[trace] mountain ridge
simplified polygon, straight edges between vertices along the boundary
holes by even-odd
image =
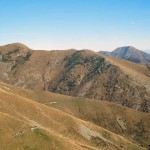
[[[29,89],[44,90],[71,96],[79,96],[101,100],[105,100],[123,105],[140,111],[149,112],[150,110],[150,102],[149,98],[150,93],[149,88],[150,90],[150,70],[144,66],[128,62],[129,61],[121,60],[116,58],[104,56],[92,51],[88,50],[74,51],[76,50],[54,51],[43,51],[35,50],[33,51],[29,49],[25,51],[20,48],[19,50],[9,49],[6,54],[5,49],[0,47],[1,57],[0,65],[1,73],[0,71],[1,81],[14,85]]]
[[[119,58],[128,60],[132,62],[139,63],[147,65],[150,65],[150,54],[147,53],[137,49],[131,46],[126,46],[122,47],[119,47],[111,52],[103,51],[98,52],[105,55],[116,57],[120,57]]]

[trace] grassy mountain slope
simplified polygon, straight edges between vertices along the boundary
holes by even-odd
[[[76,98],[47,92],[34,91],[22,89],[1,83],[0,86],[1,91],[0,95],[0,99],[1,111],[10,114],[15,117],[33,124],[33,126],[37,125],[43,129],[54,132],[56,134],[62,135],[77,142],[77,145],[83,145],[80,147],[94,147],[99,145],[99,149],[104,147],[110,149],[111,146],[113,150],[114,149],[121,149],[121,147],[125,149],[135,149],[128,143],[124,143],[123,139],[127,139],[138,145],[139,144],[147,147],[150,141],[149,133],[150,123],[149,124],[150,114],[140,112],[130,109],[114,104],[103,101],[98,101],[80,98]],[[96,137],[92,140],[92,144],[87,141],[82,137],[80,131],[79,133],[80,128],[89,132],[89,130],[99,131],[107,140],[111,141],[115,145],[102,141]],[[43,104],[36,103],[28,99],[31,99]],[[122,136],[120,140],[118,135]],[[119,145],[120,148],[118,148],[118,143]],[[57,111],[56,109],[61,110]],[[44,106],[47,105],[48,107]],[[88,127],[89,129],[85,128]]]
[[[81,148],[70,141],[57,135],[47,131],[38,127],[36,127],[29,123],[16,118],[4,113],[0,113],[0,149],[7,150],[17,149],[22,150],[42,150],[40,149],[47,150],[52,150],[54,149],[65,150],[69,147],[72,147],[73,150],[79,149],[82,150],[82,148]]]
[[[12,44],[13,48],[10,49],[7,45],[0,48],[2,58],[7,58],[5,61],[1,58],[0,65],[0,69],[2,70],[0,74],[1,78],[0,80],[4,82],[19,86],[24,88],[31,89],[45,90],[66,95],[87,97],[101,100],[105,100],[116,103],[145,112],[149,112],[150,110],[150,70],[142,65],[136,65],[133,63],[129,63],[116,58],[112,58],[105,56],[100,55],[92,51],[86,50],[78,51],[74,50],[58,51],[34,51],[29,49],[24,55],[24,47],[15,52],[11,50],[16,48],[16,44]],[[9,49],[9,52],[5,53],[5,49]]]

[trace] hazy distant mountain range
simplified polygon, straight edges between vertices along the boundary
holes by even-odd
[[[114,57],[118,57],[122,59],[125,59],[131,61],[135,63],[140,63],[148,65],[150,65],[150,54],[146,53],[131,46],[126,46],[124,47],[120,47],[116,49],[111,52],[105,51],[100,51],[99,53],[106,55],[112,56]]]

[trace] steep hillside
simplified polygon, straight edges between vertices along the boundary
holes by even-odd
[[[120,47],[111,52],[104,51],[100,51],[99,53],[110,56],[117,57],[119,58],[128,60],[132,62],[139,63],[143,64],[150,65],[150,54],[146,53],[135,48],[130,46],[125,46],[127,47]]]
[[[125,149],[136,150],[144,150],[148,146],[147,143],[149,143],[149,130],[148,132],[149,124],[148,120],[149,118],[149,114],[139,112],[131,110],[132,112],[132,118],[130,115],[130,124],[127,117],[127,125],[124,121],[124,116],[119,116],[119,111],[126,111],[122,107],[107,103],[103,105],[105,109],[99,114],[108,113],[112,111],[111,105],[116,108],[114,111],[118,112],[118,116],[116,112],[116,119],[111,116],[111,120],[117,120],[120,127],[124,130],[124,127],[129,128],[129,124],[132,125],[130,128],[134,127],[136,131],[132,131],[137,139],[134,139],[128,136],[124,137],[109,131],[100,126],[100,124],[96,124],[96,122],[91,120],[91,117],[95,118],[95,114],[89,114],[90,118],[86,114],[87,112],[95,113],[87,109],[86,107],[92,106],[91,109],[95,109],[99,105],[100,107],[101,102],[96,101],[82,100],[74,98],[53,94],[46,92],[42,92],[43,98],[41,100],[39,96],[40,92],[24,90],[11,86],[1,83],[0,86],[0,122],[2,122],[0,125],[0,132],[4,133],[5,137],[3,134],[0,134],[0,148],[8,150],[15,146],[15,148],[26,149],[59,149],[67,149],[69,146],[71,150],[77,149],[86,150],[96,150],[100,149],[117,150]],[[138,122],[141,121],[140,125],[135,127],[133,124]],[[43,103],[41,104],[34,101],[40,99]],[[46,106],[44,103],[47,102],[54,106]],[[137,112],[137,116],[141,115],[141,117],[135,117]],[[145,119],[144,123],[141,118]],[[101,122],[106,123],[106,121],[104,120]],[[32,101],[29,97],[34,99]],[[145,129],[147,132],[143,133]],[[71,108],[67,107],[71,105]],[[82,111],[85,110],[85,114]],[[47,99],[44,101],[45,97]],[[56,109],[51,107],[56,107]],[[89,120],[88,122],[84,120]],[[139,146],[143,145],[144,147]],[[79,110],[80,105],[80,112]],[[112,126],[113,129],[113,123]]]
[[[5,49],[9,49],[8,45],[0,47],[0,49],[2,58],[9,56],[9,59],[1,60],[0,65],[1,72],[0,76],[1,76],[0,80],[7,83],[29,89],[34,89],[51,91],[57,93],[74,96],[80,96],[84,97],[91,98],[113,102],[132,108],[145,112],[150,112],[150,70],[144,66],[131,63],[128,67],[128,62],[100,55],[92,51],[87,50],[75,51],[77,50],[54,51],[35,51],[29,49],[24,53],[21,47],[19,51],[15,52],[10,49],[5,55]],[[12,44],[15,45],[16,48],[16,44]],[[22,57],[19,59],[18,57]]]
[[[33,149],[39,150],[43,149],[44,150],[52,150],[56,149],[61,150],[65,150],[69,147],[73,148],[71,149],[73,150],[80,149],[78,150],[83,150],[82,148],[74,144],[73,142],[61,137],[57,135],[47,131],[32,124],[31,125],[27,122],[21,120],[5,113],[1,113],[0,111],[0,149],[7,150],[12,150],[16,149],[21,150],[35,150]]]

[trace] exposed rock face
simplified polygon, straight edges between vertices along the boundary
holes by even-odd
[[[67,95],[80,96],[102,100],[105,100],[113,102],[132,108],[142,111],[146,112],[150,112],[150,90],[148,90],[150,86],[150,78],[147,77],[150,72],[145,66],[144,70],[148,73],[139,72],[139,74],[143,73],[143,75],[148,80],[141,79],[139,75],[136,80],[143,81],[143,83],[137,84],[131,75],[124,71],[118,66],[113,64],[105,58],[94,52],[87,50],[78,51],[74,50],[58,51],[34,51],[22,45],[12,44],[11,47],[9,45],[0,47],[0,52],[1,56],[0,67],[1,70],[0,75],[0,80],[4,82],[10,83],[24,88],[40,90],[46,90]]]

